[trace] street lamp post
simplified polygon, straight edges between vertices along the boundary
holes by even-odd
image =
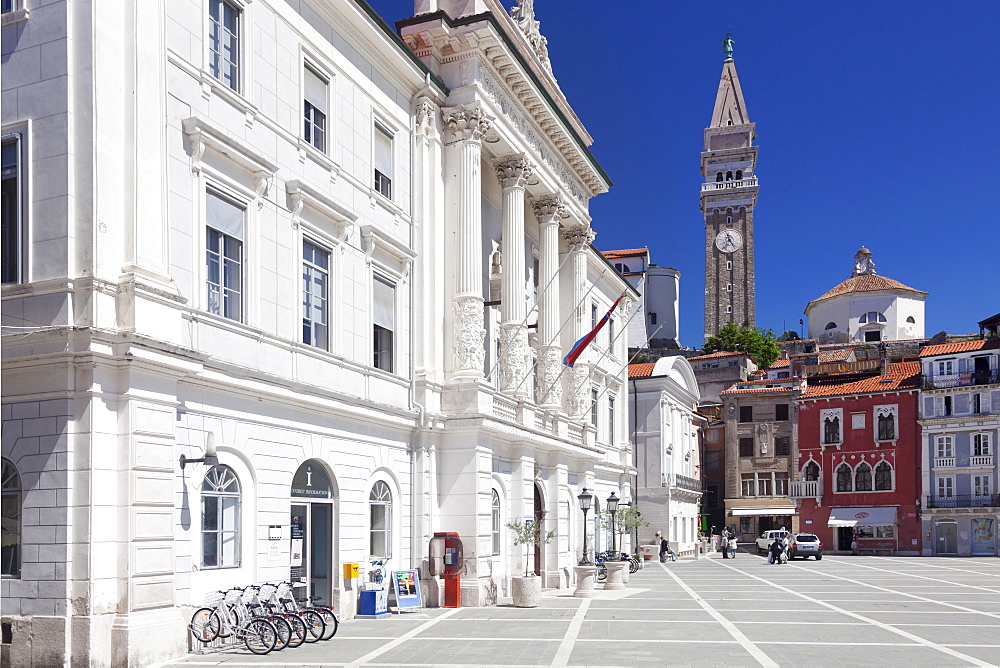
[[[587,551],[587,515],[592,505],[593,495],[584,487],[582,493],[577,497],[584,517],[582,555],[579,565],[583,566],[592,564]]]
[[[610,512],[612,536],[612,548],[611,552],[615,555],[615,560],[620,560],[620,555],[617,554],[615,532],[615,520],[616,512],[618,507],[619,499],[614,491],[606,501],[609,514]]]

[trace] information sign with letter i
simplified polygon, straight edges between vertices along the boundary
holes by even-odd
[[[418,610],[422,608],[422,603],[419,582],[416,570],[394,570],[392,573],[392,579],[397,603],[397,607],[400,612],[410,610]]]

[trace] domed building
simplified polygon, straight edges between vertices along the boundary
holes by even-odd
[[[808,304],[805,311],[809,321],[809,337],[817,339],[821,343],[845,343],[924,338],[924,301],[929,293],[909,287],[891,278],[877,275],[871,251],[863,246],[855,255],[852,276]]]

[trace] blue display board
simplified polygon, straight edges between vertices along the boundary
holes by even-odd
[[[422,604],[420,588],[418,576],[416,570],[394,570],[392,573],[392,580],[396,597],[397,605],[400,610],[422,608]]]

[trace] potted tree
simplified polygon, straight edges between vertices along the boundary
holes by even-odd
[[[622,552],[622,537],[633,533],[636,529],[649,526],[649,522],[643,519],[639,510],[634,505],[620,505],[614,511],[608,510],[603,511],[601,521],[602,528],[612,531],[617,537],[618,552]],[[625,569],[622,574],[624,582],[628,582],[629,570]],[[636,558],[641,565],[641,558],[637,554]]]
[[[529,558],[528,551],[542,545],[548,544],[556,535],[555,531],[544,532],[540,523],[534,521],[514,520],[506,524],[507,529],[512,533],[515,546],[525,546],[525,575],[511,577],[511,593],[515,607],[537,607],[540,598],[541,588],[540,578],[529,570]]]

